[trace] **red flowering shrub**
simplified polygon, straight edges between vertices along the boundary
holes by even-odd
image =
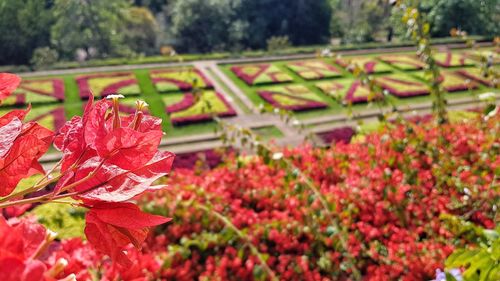
[[[175,219],[173,223],[157,229],[157,236],[148,240],[149,250],[157,252],[162,257],[164,268],[161,275],[168,280],[265,280],[265,270],[251,244],[260,253],[269,268],[279,280],[347,280],[353,266],[364,276],[362,280],[433,280],[436,268],[442,268],[446,258],[462,240],[457,240],[440,218],[442,214],[466,215],[476,223],[489,228],[494,226],[494,204],[500,193],[490,185],[500,168],[498,131],[500,122],[498,114],[488,121],[474,120],[468,123],[444,125],[439,129],[430,123],[406,126],[395,124],[381,132],[367,136],[365,141],[350,144],[338,143],[327,150],[304,147],[285,151],[284,156],[309,177],[332,209],[332,219],[325,210],[320,199],[295,172],[285,170],[276,162],[267,162],[266,157],[236,158],[221,167],[202,173],[179,171],[167,180],[170,188],[145,199],[146,208]],[[343,236],[346,240],[345,248],[341,242]]]

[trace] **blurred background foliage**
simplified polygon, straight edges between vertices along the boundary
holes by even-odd
[[[297,46],[327,44],[399,41],[406,39],[406,30],[388,0],[235,0],[0,0],[0,65],[28,65],[40,69],[58,60],[67,61],[86,61],[92,59],[159,55],[161,47],[169,46],[181,53],[236,52],[254,50],[273,49],[277,43],[288,46]],[[432,35],[436,37],[447,37],[452,28],[458,28],[474,35],[499,36],[500,2],[496,0],[421,0],[421,7],[427,14],[432,27]]]

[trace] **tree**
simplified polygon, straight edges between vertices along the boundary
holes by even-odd
[[[242,4],[238,13],[241,19],[249,23],[245,41],[246,45],[252,48],[266,48],[266,40],[272,37],[288,36],[293,45],[315,44],[328,42],[330,35],[329,25],[332,11],[328,0],[305,1],[307,0],[291,0],[287,1],[273,0],[242,0]]]
[[[242,3],[238,0],[183,0],[174,2],[171,7],[171,31],[177,42],[180,51],[197,52],[206,52],[222,50],[227,50],[232,46],[239,43],[246,30],[245,23],[237,19],[236,8]]]
[[[362,1],[363,0],[331,0],[330,2],[334,9],[332,20],[330,25],[332,29],[331,32],[337,36],[341,36],[344,42],[351,43],[374,41],[377,37],[381,37],[382,33],[387,32],[390,26],[389,21],[391,10],[390,6],[387,0]]]
[[[330,31],[329,26],[332,15],[332,10],[327,0],[317,0],[313,1],[307,0],[297,0],[290,3],[292,7],[291,13],[289,16],[289,27],[288,34],[292,43],[296,45],[319,44],[328,42],[330,38]]]
[[[124,41],[135,53],[153,54],[156,49],[156,44],[158,28],[157,22],[151,12],[147,8],[141,7],[131,7],[127,12],[126,20],[122,31],[124,36]]]
[[[451,28],[459,28],[471,34],[478,35],[486,35],[491,36],[500,34],[500,27],[498,23],[500,22],[500,2],[497,0],[437,0],[430,1],[428,0],[423,2],[423,8],[429,10],[429,20],[432,26],[432,35],[441,37],[448,36]]]
[[[45,46],[49,45],[50,39],[50,26],[53,22],[54,18],[50,9],[52,1],[48,0],[1,0],[0,5],[0,64],[24,64],[28,63],[32,56],[34,49],[39,46]]]
[[[54,14],[57,19],[51,30],[51,38],[52,42],[57,48],[62,55],[68,58],[73,58],[77,49],[82,49],[90,56],[94,55],[90,49],[94,49],[98,52],[94,56],[103,57],[127,54],[129,50],[127,46],[123,44],[123,34],[119,31],[123,28],[125,20],[125,14],[130,6],[129,1],[125,0],[56,0],[54,6]]]

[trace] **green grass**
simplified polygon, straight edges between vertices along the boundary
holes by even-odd
[[[222,82],[222,80],[216,75],[215,74],[212,69],[207,70],[212,74],[212,77],[214,77],[216,81],[231,98],[235,101],[239,108],[243,110],[244,112],[248,114],[252,112],[251,111],[241,100],[234,92],[230,90],[226,84]]]

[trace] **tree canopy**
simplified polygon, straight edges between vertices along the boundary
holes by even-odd
[[[355,43],[389,39],[393,36],[404,36],[405,27],[387,0],[183,0],[1,0],[0,5],[0,64],[23,64],[47,62],[57,58],[66,60],[159,54],[161,46],[169,46],[181,52],[240,51],[250,49],[265,49],[272,38],[286,38],[291,45],[311,45],[328,43],[332,37],[341,38],[344,43]],[[500,2],[496,0],[421,0],[421,8],[426,13],[431,24],[433,36],[449,36],[450,29],[457,28],[476,35],[498,36],[500,32]]]

